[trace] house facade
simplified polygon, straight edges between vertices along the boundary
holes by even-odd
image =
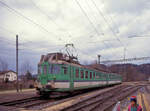
[[[0,82],[12,82],[17,80],[17,76],[16,72],[10,70],[8,71],[4,71],[0,72]]]

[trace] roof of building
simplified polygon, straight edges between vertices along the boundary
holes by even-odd
[[[12,72],[17,73],[14,71],[10,70],[6,70],[4,71],[0,71],[0,75],[3,75],[9,72]]]

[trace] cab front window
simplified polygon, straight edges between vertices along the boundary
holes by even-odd
[[[59,74],[61,69],[59,65],[50,64],[49,67],[49,74]]]
[[[42,68],[39,64],[38,69],[38,74],[40,75],[42,72]]]
[[[59,74],[60,72],[60,66],[56,65],[53,65],[52,72],[54,74]]]

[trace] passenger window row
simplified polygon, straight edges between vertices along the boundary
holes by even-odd
[[[90,79],[95,78],[99,78],[99,75],[97,74],[95,73],[97,72],[87,71],[82,70],[84,69],[78,70],[80,69],[75,69],[75,77],[78,78],[87,78],[85,79],[90,78]],[[79,76],[79,74],[80,74],[80,75]]]

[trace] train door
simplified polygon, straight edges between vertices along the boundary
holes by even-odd
[[[74,67],[72,67],[71,64],[69,70],[70,68],[69,72],[70,70],[69,76],[70,74],[70,90],[73,91],[74,87],[74,77],[73,79],[74,75]]]
[[[109,74],[106,74],[106,85],[109,85]]]
[[[43,85],[47,84],[47,68],[48,68],[46,64],[45,63],[42,67],[43,71],[42,69],[41,80],[41,84]]]

